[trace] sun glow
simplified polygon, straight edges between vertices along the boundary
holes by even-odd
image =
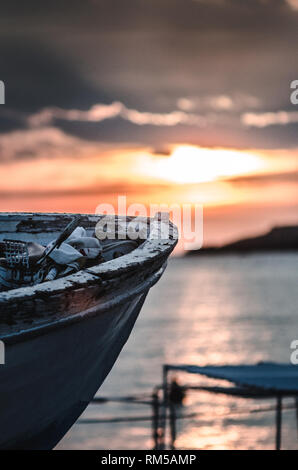
[[[198,183],[212,181],[223,178],[253,173],[263,168],[265,164],[259,156],[245,152],[223,149],[215,149],[195,147],[195,146],[182,145],[175,148],[169,157],[163,157],[154,162],[152,169],[154,176],[177,183]]]

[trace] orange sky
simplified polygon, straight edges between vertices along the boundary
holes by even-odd
[[[72,2],[71,10],[60,2],[43,2],[43,8],[37,9],[35,0],[1,8],[0,79],[5,85],[5,102],[0,108],[0,210],[94,212],[99,203],[117,202],[117,195],[127,195],[127,203],[201,204],[204,208],[204,244],[218,243],[265,231],[274,225],[298,223],[297,183],[298,179],[298,106],[295,100],[297,75],[295,70],[298,34],[298,11],[295,0],[242,2],[218,0],[185,1],[181,0],[130,0],[130,8],[124,1],[108,2]]]
[[[297,150],[258,150],[216,149],[177,144],[171,148],[168,155],[152,154],[148,148],[102,148],[99,156],[97,148],[89,148],[83,158],[72,158],[68,155],[57,158],[42,157],[37,160],[27,160],[15,162],[7,162],[2,166],[1,173],[2,177],[0,211],[55,211],[94,212],[98,204],[105,202],[113,203],[117,213],[117,195],[127,195],[127,204],[135,203],[178,204],[202,204],[204,209],[204,244],[214,243],[219,244],[237,237],[260,232],[266,230],[275,224],[298,222],[297,181]]]

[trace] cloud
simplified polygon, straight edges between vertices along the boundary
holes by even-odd
[[[122,0],[112,0],[104,2],[100,0],[91,0],[83,2],[79,0],[53,0],[49,3],[45,3],[41,9],[40,0],[28,0],[24,3],[17,0],[11,0],[7,2],[2,2],[0,23],[3,30],[14,26],[19,19],[18,31],[30,30],[32,32],[50,32],[73,31],[74,28],[84,32],[96,31],[99,29],[109,31],[167,29],[178,30],[188,24],[192,29],[209,27],[206,21],[206,12],[213,14],[209,21],[224,28],[226,23],[236,25],[238,15],[241,22],[245,22],[245,18],[250,22],[256,24],[267,23],[272,17],[282,14],[284,3],[295,4],[295,0],[186,0],[130,0],[126,3]],[[260,18],[260,13],[267,13],[267,18]],[[223,16],[226,10],[228,13],[224,19]]]
[[[191,0],[113,0],[109,2],[72,0],[57,0],[41,5],[39,0],[29,0],[24,3],[12,0],[1,7],[0,28],[0,78],[7,86],[7,104],[0,109],[0,133],[24,128],[23,115],[28,115],[32,126],[58,127],[66,134],[89,141],[140,143],[159,147],[179,141],[202,145],[224,145],[246,147],[250,145],[273,146],[282,139],[282,145],[297,145],[297,133],[283,125],[279,129],[243,126],[240,119],[242,113],[288,109],[288,85],[293,79],[293,59],[298,38],[298,17],[286,0],[206,0],[198,2]],[[7,110],[19,113],[7,116]]]
[[[277,7],[282,7],[283,4],[287,4],[291,8],[298,11],[298,0],[257,0],[251,1],[253,0],[246,0],[248,2],[242,1],[242,7],[246,7],[250,2],[253,7],[262,7],[266,8],[266,7],[270,8],[274,7],[279,8]],[[240,3],[239,0],[193,0],[195,3],[222,6],[230,6],[235,5]]]
[[[28,117],[28,124],[33,127],[38,126],[45,125],[51,123],[56,119],[60,119],[68,121],[98,122],[115,117],[119,116],[121,114],[123,106],[120,102],[115,102],[109,105],[101,104],[93,105],[89,110],[85,111],[73,109],[69,110],[65,110],[57,107],[52,107],[46,108]]]
[[[134,181],[134,184],[118,182],[117,184],[112,183],[108,184],[101,184],[89,185],[81,187],[75,186],[68,188],[38,189],[24,189],[0,190],[0,198],[6,199],[20,197],[20,198],[29,197],[47,198],[52,197],[85,196],[115,194],[123,194],[127,195],[132,194],[143,194],[155,192],[158,190],[164,190],[170,187],[170,183],[158,183],[154,182],[154,185],[146,182],[138,183]]]
[[[145,125],[162,126],[174,126],[181,124],[200,126],[205,126],[205,121],[204,117],[196,114],[189,114],[185,112],[176,110],[168,113],[162,113],[142,112],[135,109],[130,109],[120,102],[114,102],[108,105],[102,104],[96,104],[86,111],[78,110],[74,109],[70,110],[66,110],[58,108],[47,108],[28,117],[28,122],[30,126],[36,126],[47,125],[58,119],[69,121],[94,122],[100,122],[109,119],[119,117],[132,123],[141,126]]]
[[[230,112],[236,112],[259,107],[260,103],[260,99],[255,96],[243,93],[238,93],[231,94],[224,94],[214,95],[182,97],[177,100],[177,105],[181,110],[188,111],[198,109],[207,111]]]
[[[47,42],[44,37],[33,40],[31,36],[23,36],[16,35],[7,37],[0,32],[0,79],[5,83],[5,106],[0,106],[1,116],[9,110],[21,112],[33,112],[51,106],[56,106],[64,108],[77,107],[87,107],[98,101],[106,102],[111,99],[106,91],[100,89],[86,79],[80,69],[71,58]]]
[[[232,99],[229,96],[225,95],[222,95],[218,96],[211,98],[210,102],[210,106],[215,109],[218,110],[229,110],[233,108],[234,107],[234,103]]]
[[[286,0],[286,3],[294,10],[298,10],[298,0]]]
[[[298,182],[298,171],[290,171],[292,172],[271,173],[257,174],[233,177],[226,180],[236,184],[244,184],[242,185],[251,184],[261,184],[259,185],[270,184],[276,182],[278,183],[291,182],[293,183]]]
[[[254,127],[263,128],[274,125],[280,125],[284,126],[289,124],[298,123],[298,111],[289,112],[285,111],[276,111],[278,112],[258,113],[244,113],[241,118],[242,123],[246,126],[250,127]]]
[[[76,156],[83,157],[89,154],[92,149],[94,150],[94,146],[85,142],[78,138],[67,135],[61,130],[54,127],[46,127],[42,128],[17,130],[0,135],[0,162],[7,163],[17,160],[22,160],[36,158],[42,159],[43,158],[76,157]]]

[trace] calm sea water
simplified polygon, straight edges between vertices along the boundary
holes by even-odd
[[[255,363],[261,361],[290,362],[290,342],[298,337],[298,254],[266,255],[207,257],[171,259],[164,277],[151,291],[131,336],[115,366],[100,391],[101,396],[117,396],[150,392],[155,385],[160,384],[162,363],[224,364]],[[261,410],[275,403],[271,400],[246,400],[199,392],[189,392],[182,413],[198,412],[197,418],[179,421],[178,430],[177,448],[220,449],[269,449],[274,447],[274,412]],[[61,449],[148,449],[152,448],[150,423],[81,424],[77,422],[57,447]],[[147,406],[108,403],[103,405],[90,405],[82,418],[102,418],[128,416],[150,415],[151,411]],[[294,410],[285,410],[283,417],[283,448],[298,449],[297,433]],[[180,374],[178,378],[182,384],[203,382],[199,377]],[[285,403],[290,406],[294,401],[288,398]]]

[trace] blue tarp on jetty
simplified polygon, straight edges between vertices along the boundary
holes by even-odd
[[[265,363],[260,363],[255,365],[211,366],[206,366],[202,367],[193,365],[167,365],[168,369],[184,371],[190,373],[203,375],[210,378],[226,380],[240,386],[252,387],[269,391],[270,390],[281,393],[292,392],[298,392],[298,366],[287,364]]]

